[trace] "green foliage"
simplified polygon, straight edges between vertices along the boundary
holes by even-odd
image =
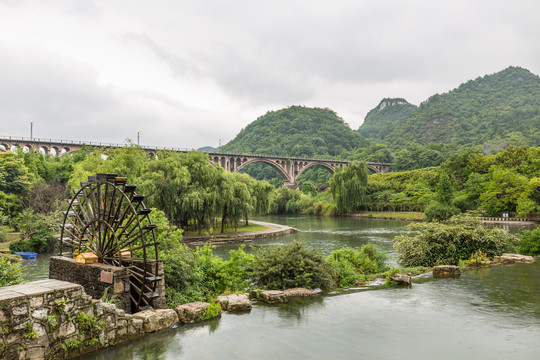
[[[61,215],[59,212],[47,214],[39,214],[29,210],[18,217],[15,224],[22,229],[21,238],[17,241],[10,243],[10,250],[14,252],[28,252],[45,253],[53,250],[57,241],[54,235],[57,233],[60,222]]]
[[[213,302],[211,303],[210,303],[208,307],[203,314],[200,315],[200,319],[198,320],[206,320],[215,318],[221,315],[221,307],[219,303]]]
[[[438,202],[434,202],[428,206],[425,210],[425,215],[428,222],[434,221],[438,221],[438,222],[447,220],[453,216],[460,213],[459,209],[454,206],[450,205],[443,204]]]
[[[1,226],[2,224],[0,223],[0,242],[5,242],[7,238],[7,233],[3,226]]]
[[[518,241],[517,237],[500,228],[488,228],[479,224],[476,219],[468,216],[461,215],[452,218],[446,222],[436,223],[414,223],[409,225],[410,234],[397,236],[394,245],[399,257],[400,264],[404,266],[431,266],[445,264],[458,265],[460,259],[469,259],[477,250],[481,250],[486,256],[491,257],[515,250]]]
[[[367,179],[367,171],[365,163],[352,162],[342,171],[338,168],[331,179],[330,184],[332,195],[335,201],[338,212],[345,213],[359,210],[367,201],[366,191],[368,182]]]
[[[356,282],[365,282],[366,278],[364,275],[377,273],[385,271],[386,267],[385,263],[387,256],[378,246],[369,243],[362,246],[359,251],[349,248],[342,248],[333,252],[327,257],[335,272],[335,278],[339,288],[352,286]]]
[[[533,230],[526,232],[520,236],[519,247],[519,253],[527,255],[536,256],[540,255],[540,226]]]
[[[539,146],[540,112],[540,78],[527,70],[517,67],[510,67],[497,73],[472,80],[447,93],[434,95],[420,105],[415,112],[404,118],[391,117],[390,113],[375,123],[367,122],[365,131],[391,146],[406,145],[412,142],[427,144],[431,142],[454,143],[460,145],[490,145],[494,148],[503,148],[509,144],[516,143]]]
[[[12,259],[4,256],[0,256],[0,287],[14,285],[18,284],[22,282],[22,270],[20,262],[15,259]]]
[[[358,147],[367,147],[367,142],[360,134],[351,130],[335,112],[329,109],[311,108],[300,106],[292,106],[285,109],[269,112],[250,124],[237,135],[235,139],[219,149],[224,152],[251,154],[259,154],[314,158],[339,155],[345,150],[351,150]]]
[[[264,251],[260,251],[256,254],[253,266],[253,275],[252,279],[256,286],[269,289],[285,289],[299,287],[303,287],[312,289],[317,288],[325,290],[331,289],[334,285],[332,274],[332,269],[322,254],[318,251],[307,247],[304,243],[294,242],[282,246],[270,248]]]
[[[463,262],[465,266],[474,267],[478,267],[489,266],[490,260],[487,255],[480,250],[474,252],[468,260],[463,260]]]
[[[363,123],[358,130],[359,133],[370,140],[383,140],[390,131],[402,121],[416,112],[417,108],[416,106],[409,103],[404,99],[400,98],[386,98],[380,101],[378,106],[370,111],[366,116]]]

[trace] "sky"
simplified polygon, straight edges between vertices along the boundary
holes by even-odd
[[[353,129],[357,129],[368,112],[386,97],[401,97],[417,105],[436,93],[444,93],[471,79],[500,71],[510,66],[520,66],[540,75],[540,0],[405,0],[334,0],[330,1],[176,0],[0,0],[0,136],[29,137],[32,122],[34,137],[95,142],[122,143],[129,139],[136,143],[138,132],[141,145],[194,149],[228,143],[244,127],[266,113],[294,105],[333,109]]]

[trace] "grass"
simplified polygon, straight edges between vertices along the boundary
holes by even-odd
[[[210,227],[210,231],[203,229],[200,236],[205,236],[214,235],[212,236],[231,234],[235,234],[249,232],[258,232],[263,231],[268,229],[268,227],[260,225],[252,224],[245,226],[242,222],[236,230],[236,232],[234,228],[226,228],[223,234],[221,232],[221,226],[222,225],[218,224],[214,227]],[[183,236],[199,236],[198,230],[187,230],[189,231],[184,231]]]
[[[408,220],[421,221],[425,220],[425,214],[417,212],[365,212],[361,213],[355,214],[355,216],[372,218],[391,219]]]
[[[2,226],[3,228],[7,233],[7,237],[5,242],[1,243],[0,244],[0,248],[8,248],[10,243],[12,242],[20,239],[20,232],[14,232],[9,230],[14,230],[10,227],[6,226]]]

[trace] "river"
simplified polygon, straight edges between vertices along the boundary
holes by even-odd
[[[387,288],[381,287],[359,288],[275,306],[257,305],[249,312],[238,314],[223,314],[220,318],[196,324],[186,325],[145,337],[137,341],[86,357],[92,359],[346,359],[540,359],[540,258],[534,264],[520,264],[467,271],[460,278],[433,280],[429,275],[416,278],[411,288]],[[392,246],[392,237],[405,231],[406,222],[373,219],[290,217],[269,217],[261,220],[296,226],[303,232],[253,243],[254,247],[277,245],[299,239],[327,253],[343,246],[358,248],[366,242],[374,242],[389,252],[395,264]],[[238,245],[219,246],[216,251],[223,256]]]

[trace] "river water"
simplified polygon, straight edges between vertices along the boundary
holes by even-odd
[[[220,318],[196,324],[186,325],[145,337],[137,341],[89,356],[88,359],[320,359],[540,359],[540,258],[533,264],[520,264],[467,271],[460,278],[433,280],[429,275],[417,278],[411,288],[360,288],[274,306],[257,305],[249,312],[238,314],[223,314]],[[343,219],[283,217],[260,219],[299,227],[301,233],[254,243],[255,247],[278,245],[297,239],[303,240],[327,253],[343,246],[358,248],[366,242],[376,243],[393,256],[392,240],[395,235],[405,232],[405,222],[368,219]],[[216,250],[223,255],[239,245],[227,245]]]

